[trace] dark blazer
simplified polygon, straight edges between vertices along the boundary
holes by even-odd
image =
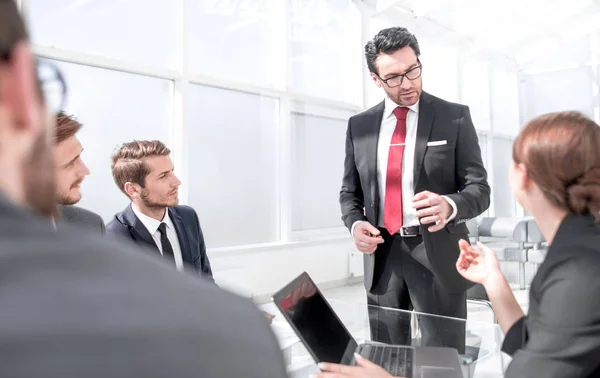
[[[178,237],[184,264],[192,267],[204,277],[214,282],[210,263],[206,252],[206,248],[198,217],[195,211],[189,206],[180,205],[174,207],[168,208],[168,213],[172,220]],[[136,216],[130,204],[125,210],[115,215],[113,219],[107,225],[106,229],[107,235],[115,236],[119,238],[130,240],[143,247],[147,250],[160,255],[160,251],[157,246],[152,236],[142,222]]]
[[[545,260],[541,265],[531,284],[528,315],[520,320],[507,332],[503,345],[503,351],[513,356],[512,361],[504,376],[508,378],[546,377],[544,378],[595,377],[600,376],[600,226],[594,223],[592,216],[566,216],[561,224],[549,249]]]
[[[2,377],[95,378],[156,378],[161,377],[204,378],[242,377],[247,378],[286,377],[285,365],[277,341],[264,317],[252,302],[229,293],[193,274],[180,273],[140,251],[139,247],[80,232],[67,226],[56,232],[50,221],[43,220],[26,209],[16,207],[0,194],[0,275],[2,279],[0,301],[0,369]]]
[[[444,229],[435,233],[428,232],[426,227],[421,227],[426,251],[434,274],[449,291],[462,292],[472,284],[460,276],[454,266],[459,254],[458,239],[468,239],[468,230],[464,222],[481,214],[490,206],[490,188],[487,182],[487,174],[483,165],[477,135],[467,106],[451,103],[423,92],[420,99],[414,163],[414,194],[427,190],[450,198],[457,204],[457,216]],[[349,230],[356,221],[367,220],[377,227],[380,200],[377,179],[377,151],[379,134],[384,110],[384,101],[374,107],[350,118],[348,123],[343,181],[340,193],[342,219]],[[364,254],[365,266],[365,285],[368,292],[372,285],[376,254]],[[428,141],[447,140],[447,145],[427,147]]]
[[[84,228],[90,231],[95,232],[101,235],[105,235],[105,225],[103,219],[97,214],[80,207],[70,205],[58,206],[59,216],[58,228],[63,224],[69,224],[78,227]]]

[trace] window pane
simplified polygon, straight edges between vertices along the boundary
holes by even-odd
[[[138,75],[74,64],[54,62],[60,67],[66,79],[69,90],[66,112],[73,115],[84,125],[78,135],[84,149],[82,159],[92,172],[84,181],[82,187],[83,198],[78,205],[100,214],[107,222],[115,213],[122,211],[129,202],[128,198],[117,188],[113,180],[111,169],[111,155],[117,147],[123,143],[137,139],[158,139],[171,146],[172,94],[172,82]]]
[[[491,100],[492,108],[492,127],[493,131],[510,135],[517,135],[520,129],[519,105],[518,78],[516,72],[512,72],[506,69],[497,67],[492,67],[492,96]]]
[[[582,112],[588,116],[593,118],[594,110],[594,102],[592,86],[594,77],[592,72],[591,67],[581,67],[573,69],[525,76],[524,75],[521,87],[524,93],[522,93],[526,107],[526,121],[536,116],[550,112],[569,110],[577,110]]]
[[[468,57],[463,60],[461,77],[462,103],[469,106],[474,124],[477,129],[486,130],[491,130],[490,111],[490,83],[489,66],[487,62],[481,59]]]
[[[189,146],[189,202],[198,212],[209,247],[220,247],[278,241],[278,195],[277,186],[278,136],[277,131],[278,103],[275,99],[244,93],[203,86],[195,85],[190,87],[188,136]]]
[[[292,227],[293,231],[335,227],[342,227],[339,199],[345,151],[345,136],[347,124],[346,120],[296,113],[292,113]]]
[[[188,0],[188,8],[189,71],[208,76],[263,86],[283,86],[285,59],[282,47],[285,36],[283,6],[283,0],[250,0],[234,1],[212,0]]]
[[[170,0],[135,0],[121,1],[113,0],[91,1],[56,0],[29,0],[32,40],[37,44],[93,54],[163,67],[177,67],[180,42],[177,36],[177,2]]]
[[[500,138],[494,138],[492,147],[494,171],[492,194],[492,199],[494,204],[495,214],[496,217],[504,216],[509,217],[516,215],[515,210],[516,203],[512,194],[509,181],[509,167],[512,161],[512,147],[513,141]]]
[[[363,51],[359,44],[361,36],[359,27],[361,19],[360,14],[351,0],[332,0],[326,1],[298,0],[288,0],[291,22],[291,39],[290,54],[291,76],[291,89],[298,92],[362,105],[362,67]]]

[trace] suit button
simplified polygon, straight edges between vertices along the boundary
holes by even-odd
[[[373,208],[374,208],[374,203],[371,203],[370,207]]]

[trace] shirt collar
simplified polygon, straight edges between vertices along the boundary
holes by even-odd
[[[154,235],[158,229],[161,223],[166,223],[168,229],[173,227],[170,217],[168,215],[168,208],[165,212],[163,219],[159,221],[144,214],[138,209],[136,205],[132,203],[132,209],[134,213],[137,217],[148,230],[151,235]]]
[[[400,105],[398,105],[387,96],[386,95],[384,102],[384,119],[386,119],[393,115],[393,113],[394,109],[398,107]],[[419,104],[420,100],[419,99],[416,103],[408,107],[410,110],[418,114],[419,110]]]

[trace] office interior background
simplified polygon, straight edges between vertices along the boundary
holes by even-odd
[[[338,200],[343,164],[347,118],[383,100],[383,94],[370,80],[363,56],[363,45],[384,27],[405,26],[420,40],[424,90],[447,100],[469,105],[492,188],[492,204],[484,216],[509,217],[525,214],[509,192],[508,173],[514,139],[522,125],[534,116],[551,111],[576,109],[599,121],[600,0],[512,0],[496,1],[454,0],[31,0],[20,0],[20,6],[31,28],[34,50],[39,57],[53,61],[62,69],[69,87],[67,110],[85,125],[79,135],[85,149],[82,157],[93,173],[83,182],[83,199],[79,205],[101,214],[106,222],[129,202],[113,183],[109,157],[118,144],[135,139],[161,139],[171,148],[177,174],[181,180],[180,202],[193,206],[199,215],[217,284],[259,301],[268,301],[270,294],[302,271],[308,271],[323,288],[361,281],[362,258],[341,221]]]

